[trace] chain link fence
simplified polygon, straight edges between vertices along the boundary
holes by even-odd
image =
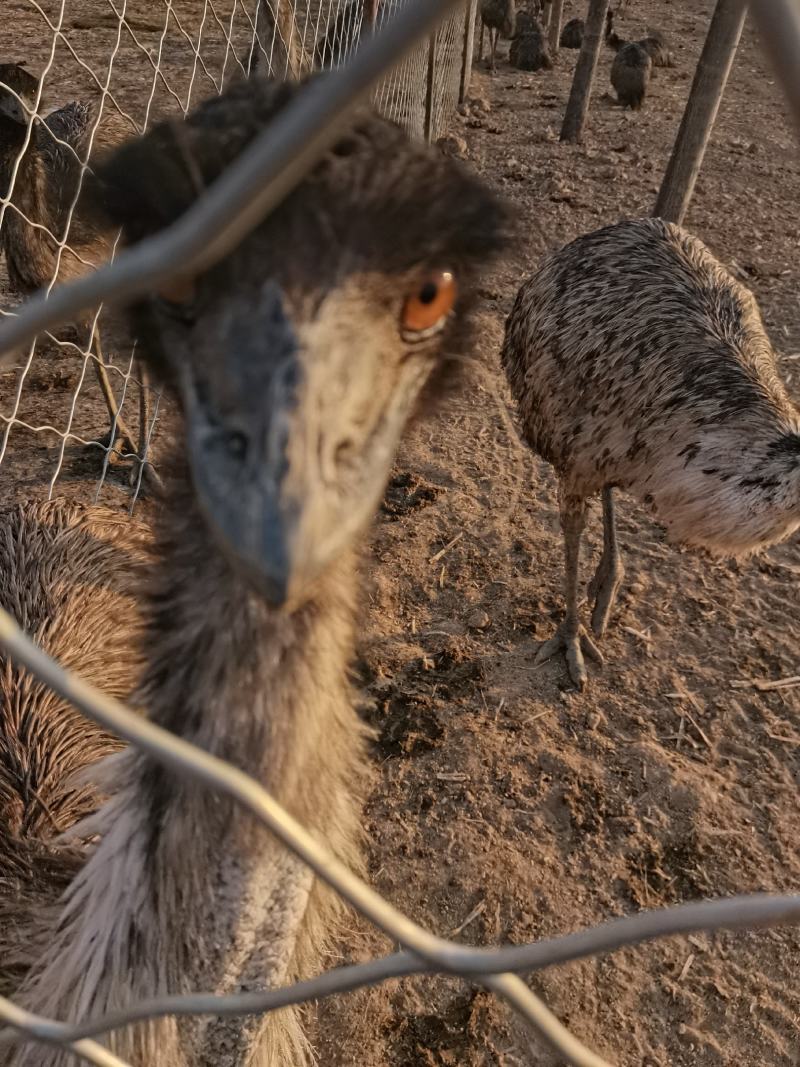
[[[229,795],[250,812],[343,897],[404,948],[385,958],[335,970],[287,988],[228,997],[193,995],[170,997],[73,1026],[35,1017],[0,997],[0,1019],[8,1025],[0,1034],[0,1047],[22,1035],[69,1048],[86,1062],[113,1067],[126,1066],[91,1038],[133,1022],[170,1015],[266,1012],[395,977],[436,972],[462,978],[498,993],[568,1061],[586,1067],[609,1067],[563,1027],[518,975],[656,938],[702,930],[800,922],[800,896],[756,896],[695,903],[664,911],[646,912],[554,940],[499,949],[474,947],[439,938],[410,921],[331,856],[256,782],[229,765],[179,740],[60,668],[25,636],[10,616],[0,610],[0,642],[17,661],[89,717],[175,772]],[[257,166],[259,181],[248,184],[238,163],[186,214],[187,225],[157,246],[147,241],[108,267],[87,276],[0,325],[0,353],[107,298],[136,295],[181,268],[199,270],[225,254],[257,216],[269,211],[304,170],[293,166],[302,148],[313,141],[324,148],[324,131],[332,115],[343,113],[409,39],[427,33],[437,15],[444,18],[432,46],[430,38],[393,75],[392,107],[400,100],[411,115],[420,98],[410,87],[412,70],[426,70],[426,86],[436,85],[437,49],[452,53],[464,26],[463,8],[450,0],[415,0],[399,20],[404,26],[384,47],[380,34],[351,61],[325,94],[303,94],[281,120],[281,136],[268,130],[255,145],[249,168]],[[225,13],[210,2],[203,5],[199,26],[180,16],[184,30],[172,39],[181,49],[186,42],[196,61],[173,75],[167,64],[166,32],[170,24],[180,25],[169,1],[164,23],[138,22],[129,8],[124,25],[135,42],[148,33],[158,34],[156,53],[137,43],[153,72],[141,127],[151,122],[164,96],[186,109],[193,97],[193,85],[208,78],[220,89],[228,71],[247,67],[261,48],[274,64],[275,52],[260,32],[257,11],[251,11],[245,25],[236,25],[237,3]],[[799,101],[796,63],[783,63],[790,42],[794,58],[800,56],[800,17],[795,0],[763,0],[755,6],[793,99]],[[326,47],[334,65],[346,61],[337,49],[353,52],[355,31],[328,18],[336,33]],[[113,59],[98,80],[104,102],[129,117],[125,86],[110,91]],[[53,30],[54,52],[44,70],[56,77],[55,46],[64,27],[66,0],[62,0],[54,16],[33,5]],[[302,30],[301,64],[309,41],[324,40],[311,6]],[[440,78],[442,108],[455,92],[457,57]],[[117,371],[121,380],[137,386],[134,348]],[[287,69],[297,61],[291,31],[281,39],[281,55]],[[215,66],[202,46],[205,23],[217,44]],[[73,346],[84,363],[93,357],[90,350],[61,339],[57,345]],[[433,95],[426,95],[429,133],[435,131]],[[7,425],[23,426],[21,406]],[[34,364],[32,348],[23,369],[29,375]],[[79,407],[77,389],[69,406],[73,415]],[[115,14],[116,40],[120,42],[122,21]],[[48,236],[60,248],[67,248],[63,238]],[[72,428],[62,438],[77,436]]]
[[[264,73],[298,77],[320,68],[337,68],[348,62],[363,39],[382,30],[405,5],[403,0],[138,0],[9,0],[12,15],[0,28],[0,233],[6,256],[0,272],[0,319],[33,289],[45,289],[114,257],[113,240],[87,229],[78,201],[85,171],[98,151],[146,128],[166,116],[186,112],[203,97],[223,90],[232,78]],[[168,416],[158,395],[140,375],[133,344],[111,315],[102,310],[42,336],[18,356],[16,368],[0,376],[0,464],[8,484],[20,484],[28,497],[69,481],[72,493],[96,500],[105,486],[130,493],[132,506],[142,485],[143,461],[149,459],[158,417]],[[377,107],[417,137],[437,138],[445,129],[464,85],[466,19],[463,7],[452,10],[430,39],[419,43],[372,91]],[[54,203],[52,196],[33,194],[40,171],[63,184],[63,172],[70,171],[65,203]]]

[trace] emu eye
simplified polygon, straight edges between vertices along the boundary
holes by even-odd
[[[455,302],[457,291],[454,275],[446,270],[429,274],[406,298],[401,319],[401,326],[404,337],[409,340],[422,339],[433,334],[442,328]]]

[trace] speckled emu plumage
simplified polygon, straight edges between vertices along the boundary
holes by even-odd
[[[559,42],[561,47],[572,49],[581,49],[585,30],[584,20],[580,18],[572,18],[564,26],[562,30]]]
[[[141,672],[141,590],[150,566],[148,528],[118,511],[55,501],[0,510],[0,603],[45,651],[111,696],[124,699],[133,691]],[[96,761],[120,748],[120,742],[77,712],[72,706],[4,655],[0,659],[0,995],[10,995],[48,939],[44,913],[53,907],[86,856],[81,848],[59,842],[57,838],[98,806],[97,790],[78,776]]]
[[[507,322],[502,361],[515,397],[525,439],[559,474],[563,518],[572,514],[579,539],[587,497],[605,490],[608,534],[614,535],[610,487],[620,487],[651,507],[674,541],[705,548],[716,555],[742,556],[786,538],[800,526],[800,416],[778,376],[775,358],[753,295],[734,280],[700,241],[680,228],[656,219],[622,222],[581,237],[550,257],[520,291]],[[621,575],[615,544],[607,546],[593,592],[606,581],[605,603],[595,610],[595,633],[603,633]]]
[[[617,52],[611,67],[611,83],[617,94],[618,101],[623,107],[640,110],[646,96],[652,73],[653,63],[647,50],[639,43],[631,42],[622,45]]]
[[[96,106],[92,102],[72,101],[41,120],[35,118],[29,143],[19,161],[11,199],[17,210],[8,210],[4,219],[0,241],[6,254],[10,281],[16,291],[27,294],[58,279],[64,281],[83,274],[110,258],[113,235],[74,207],[81,173],[81,161],[88,157],[92,130],[97,120]],[[8,196],[13,171],[27,135],[27,123],[0,112],[0,196]],[[134,130],[114,113],[108,112],[100,123],[95,140],[95,148],[111,147],[131,134]],[[70,225],[69,246],[64,248],[60,257],[57,239],[62,240],[69,221]]]
[[[516,23],[516,8],[514,0],[480,0],[480,14],[483,24],[491,30],[495,30],[504,37],[509,38],[514,35]]]
[[[510,64],[518,69],[529,71],[536,71],[542,69],[551,69],[553,65],[549,52],[544,31],[539,21],[522,13],[518,16],[516,33],[512,41],[509,53]]]

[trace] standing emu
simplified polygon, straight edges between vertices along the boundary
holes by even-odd
[[[210,270],[132,308],[133,328],[151,368],[175,396],[186,438],[157,518],[152,572],[144,606],[143,677],[134,700],[150,719],[252,775],[345,864],[360,864],[358,800],[366,755],[349,673],[357,611],[358,545],[383,493],[400,435],[422,392],[441,379],[462,344],[477,273],[500,243],[503,211],[490,193],[439,151],[410,142],[398,127],[365,111],[275,212]],[[114,797],[75,832],[79,839],[64,856],[46,841],[30,841],[18,878],[0,884],[0,969],[14,952],[15,975],[28,971],[16,997],[31,1010],[70,1020],[121,1008],[140,999],[199,989],[222,994],[273,987],[321,969],[341,905],[337,897],[234,802],[176,776],[130,748],[95,773],[101,788],[114,788]],[[134,243],[178,218],[303,88],[280,82],[253,80],[203,104],[182,125],[164,124],[120,149],[97,172],[97,192],[102,211]],[[298,1011],[289,1009],[265,1017],[161,1019],[117,1032],[108,1040],[116,1054],[136,1067],[295,1067],[311,1059]],[[73,1058],[59,1049],[27,1046],[0,1058],[5,1067],[65,1067]],[[56,719],[37,742],[52,749],[52,774],[59,775],[64,741]],[[42,884],[70,884],[58,907]],[[68,740],[79,762],[81,723]]]
[[[520,291],[507,322],[502,362],[518,405],[524,439],[557,470],[566,564],[566,618],[555,636],[540,649],[537,662],[565,649],[571,677],[581,689],[587,680],[582,651],[599,660],[600,654],[578,620],[579,546],[590,495],[603,493],[604,550],[589,590],[594,635],[603,637],[623,574],[616,541],[612,492],[617,486],[649,505],[674,541],[702,547],[719,556],[742,556],[786,538],[800,525],[800,415],[778,377],[775,358],[753,296],[727,273],[701,242],[677,226],[655,219],[622,222],[579,238],[548,259]]]
[[[635,42],[622,44],[614,59],[611,70],[611,83],[616,92],[620,105],[636,110],[640,110],[645,98],[652,73],[652,61],[646,48]]]
[[[115,234],[88,219],[76,200],[81,180],[82,165],[88,159],[89,151],[117,144],[132,132],[132,127],[114,112],[104,113],[98,126],[95,104],[73,101],[41,120],[37,115],[31,119],[12,90],[32,107],[39,81],[15,63],[0,66],[0,80],[11,89],[0,85],[0,197],[10,197],[0,231],[0,246],[5,251],[10,284],[17,293],[29,294],[54,282],[68,281],[106,262],[110,258]],[[94,355],[92,362],[110,418],[109,448],[144,455],[148,416],[145,381],[140,386],[140,420],[138,444],[122,419],[106,369],[97,331],[92,340]],[[82,318],[79,325],[88,330],[92,321],[92,315]],[[97,124],[94,147],[91,134]],[[59,250],[59,243],[66,238],[67,243]],[[152,477],[150,466],[144,469]]]
[[[483,37],[484,27],[488,28],[491,54],[490,59],[490,67],[492,71],[496,71],[496,50],[499,37],[514,38],[516,26],[516,13],[515,0],[481,0],[480,5],[481,31],[479,49],[479,59],[483,54]]]

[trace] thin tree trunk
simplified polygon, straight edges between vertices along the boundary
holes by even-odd
[[[551,8],[549,28],[549,49],[550,53],[553,58],[558,54],[562,23],[564,0],[553,0]]]
[[[655,216],[680,224],[684,219],[696,182],[745,22],[747,7],[746,0],[718,0],[698,65],[681,124],[653,212]]]
[[[581,137],[591,96],[592,86],[602,43],[609,0],[590,0],[582,45],[560,135],[561,142],[577,143]]]

